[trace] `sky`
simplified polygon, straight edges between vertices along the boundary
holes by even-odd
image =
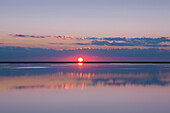
[[[73,57],[84,55],[89,60],[106,60],[104,59],[115,60],[117,59],[122,60],[152,60],[152,56],[154,60],[162,60],[169,61],[170,41],[170,0],[11,0],[0,0],[0,51],[3,55],[0,56],[0,61],[19,60],[49,60],[50,57],[53,61],[60,60],[59,56],[68,57],[69,61],[74,61]],[[50,51],[51,49],[55,51],[50,53],[47,58],[42,58],[44,51]],[[38,51],[40,55],[35,57],[33,54],[35,50],[32,49],[43,49]],[[138,49],[137,53],[144,51],[142,57],[132,52],[137,50],[134,49]],[[75,54],[68,56],[69,51],[75,51]],[[91,50],[94,54],[91,53],[83,50]],[[121,50],[119,53],[115,54],[113,52]],[[30,55],[20,55],[26,52]],[[17,54],[21,49],[23,49],[22,53]],[[104,50],[109,51],[106,55]],[[61,55],[57,52],[62,52]],[[145,52],[149,50],[151,52]],[[130,53],[126,59],[128,53]]]

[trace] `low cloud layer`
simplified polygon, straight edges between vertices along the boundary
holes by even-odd
[[[29,59],[30,60],[34,58],[39,58],[43,57],[44,58],[53,57],[57,58],[72,57],[83,56],[87,56],[90,58],[94,56],[100,57],[104,59],[102,60],[107,60],[104,58],[109,57],[113,57],[112,61],[115,60],[114,57],[118,57],[118,58],[122,57],[126,58],[126,60],[131,57],[135,59],[147,60],[148,58],[151,60],[155,59],[158,60],[166,60],[164,61],[170,60],[170,50],[160,49],[153,48],[147,49],[86,49],[68,50],[59,51],[52,49],[34,48],[13,47],[0,47],[0,51],[1,55],[0,57],[0,61],[12,60],[16,59],[15,60]],[[133,60],[132,58],[131,60]]]

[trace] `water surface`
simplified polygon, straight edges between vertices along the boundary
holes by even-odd
[[[170,113],[170,84],[170,64],[114,64],[110,63],[104,64],[90,64],[75,63],[71,64],[0,64],[0,113]]]

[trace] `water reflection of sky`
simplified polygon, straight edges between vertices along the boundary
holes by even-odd
[[[104,112],[109,113],[117,112],[118,113],[161,113],[169,113],[170,111],[169,104],[170,106],[170,95],[169,97],[170,89],[170,64],[102,64],[10,64],[12,65],[4,64],[0,64],[0,105],[4,109],[0,109],[0,112],[5,113],[45,113],[47,112],[54,113],[58,112],[63,113],[68,113],[72,112],[77,113],[87,113],[91,112],[102,113]]]
[[[14,88],[18,89],[31,88],[64,88],[66,89],[78,87],[83,87],[94,86],[98,87],[107,86],[115,86],[138,85],[144,86],[149,85],[154,85],[167,86],[170,82],[170,65],[168,64],[139,64],[86,64],[79,63],[77,64],[22,64],[4,65],[6,64],[1,65],[0,72],[1,72],[0,76],[1,84],[2,84],[1,89],[7,88],[9,89]]]

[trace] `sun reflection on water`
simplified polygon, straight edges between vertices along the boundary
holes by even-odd
[[[83,67],[83,63],[78,63],[78,67],[81,68]]]
[[[20,68],[22,69],[14,68],[10,68],[7,73],[7,71],[1,73],[0,80],[0,84],[3,84],[0,86],[0,90],[9,89],[14,89],[45,88],[53,88],[57,89],[62,88],[66,89],[75,88],[82,88],[91,86],[96,87],[102,87],[115,86],[115,87],[140,85],[141,86],[149,86],[151,85],[166,86],[170,84],[170,71],[166,69],[168,67],[152,67],[152,71],[148,70],[147,66],[127,66],[105,65],[90,65],[86,64],[83,68],[83,63],[78,63],[75,65],[76,64],[70,65],[62,65],[60,66],[56,65],[52,65],[52,67],[42,69],[32,68]],[[6,74],[5,73],[8,75],[3,75],[1,74]]]

